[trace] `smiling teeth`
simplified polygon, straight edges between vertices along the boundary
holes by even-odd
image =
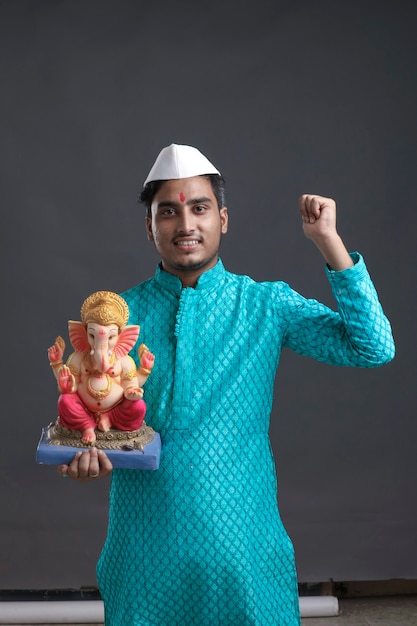
[[[182,246],[191,246],[196,245],[198,244],[198,240],[189,240],[185,241],[177,241],[176,244]]]

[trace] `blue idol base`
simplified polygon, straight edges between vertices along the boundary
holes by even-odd
[[[143,450],[103,449],[110,460],[114,468],[121,469],[155,470],[159,468],[161,446],[161,442],[159,434],[155,432],[152,441],[144,446]],[[49,426],[42,429],[42,434],[36,450],[36,462],[40,464],[47,464],[54,465],[69,464],[72,460],[75,454],[79,451],[90,450],[89,446],[84,447],[61,445],[56,445],[51,443],[48,435]]]

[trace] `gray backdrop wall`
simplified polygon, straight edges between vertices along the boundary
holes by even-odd
[[[59,479],[54,468],[35,464],[35,449],[42,427],[56,417],[57,390],[48,364],[47,348],[59,333],[66,336],[67,319],[78,319],[83,298],[98,289],[124,290],[153,273],[158,258],[144,235],[144,210],[135,203],[142,182],[161,147],[173,142],[197,145],[218,167],[227,178],[230,231],[223,241],[222,258],[229,269],[262,280],[283,279],[305,295],[333,304],[320,256],[303,235],[297,207],[298,196],[305,192],[322,193],[338,200],[340,230],[349,248],[362,251],[394,329],[398,356],[389,366],[370,371],[332,368],[285,352],[278,375],[271,430],[279,478],[280,511],[295,546],[300,581],[416,578],[416,386],[415,327],[417,76],[416,5],[412,2],[263,0],[234,8],[235,3],[178,1],[153,3],[130,0],[0,0],[0,134],[2,221],[1,231],[2,273],[3,382],[0,469],[0,589],[68,588],[95,585],[95,564],[106,533],[108,481],[83,486]]]

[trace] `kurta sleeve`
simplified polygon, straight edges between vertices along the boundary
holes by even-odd
[[[298,294],[289,299],[290,309],[283,347],[287,347],[298,353],[330,364],[342,366],[375,367],[388,363],[394,358],[395,348],[390,324],[384,313],[377,294],[362,257],[359,253],[352,253],[353,267],[338,272],[325,268],[338,308],[337,312],[314,300],[305,299]]]

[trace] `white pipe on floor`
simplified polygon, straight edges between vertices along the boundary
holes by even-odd
[[[339,615],[339,608],[338,599],[333,596],[304,596],[299,598],[301,617],[320,617],[335,616]]]
[[[47,601],[0,602],[0,624],[104,624],[104,610],[102,601]]]
[[[44,601],[10,602],[0,602],[0,624],[94,624],[98,626],[104,623],[104,609],[102,601]],[[299,598],[301,617],[317,617],[334,616],[339,614],[338,598],[331,596],[306,596]]]

